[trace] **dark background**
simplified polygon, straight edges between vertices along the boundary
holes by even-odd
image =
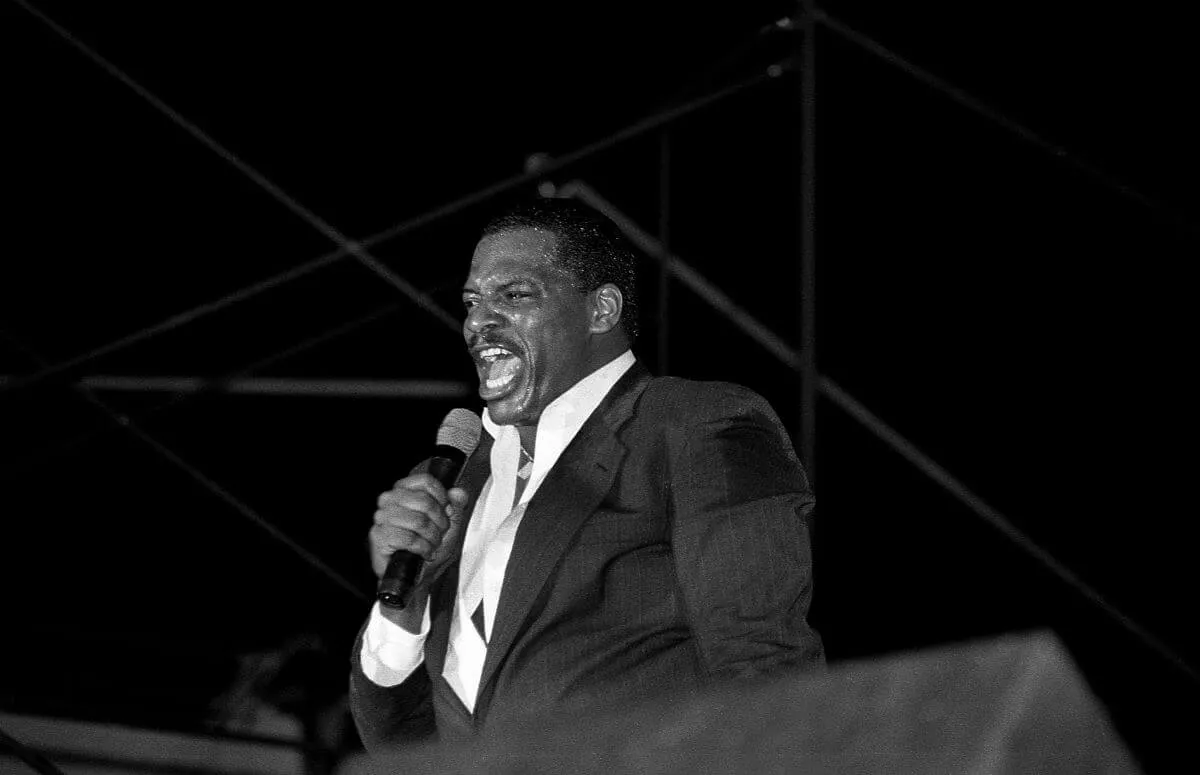
[[[825,2],[833,16],[1071,151],[1068,159],[1042,151],[829,30],[818,29],[817,346],[819,368],[1130,616],[1196,665],[1193,473],[1196,388],[1192,267],[1197,255],[1196,49],[1181,4],[1050,3],[1028,8],[960,3]],[[794,54],[795,38],[771,25],[797,10],[790,2],[548,4],[412,7],[408,4],[68,3],[32,4],[342,233],[359,240],[520,172],[532,152],[562,156],[672,104],[739,82]],[[349,644],[367,606],[70,389],[66,380],[0,393],[0,538],[6,606],[0,696],[3,709],[184,729],[211,726],[215,699],[234,680],[238,656],[317,642],[299,685],[319,704],[342,691]],[[4,219],[0,279],[0,374],[19,375],[80,355],[331,251],[330,241],[13,1],[0,3]],[[817,404],[816,622],[836,663],[1046,627],[1054,630],[1148,771],[1172,771],[1196,719],[1197,684],[921,475],[828,400]],[[343,398],[99,391],[96,395],[367,594],[373,585],[362,543],[376,496],[423,454],[446,410],[476,399]],[[671,125],[666,219],[672,250],[788,341],[799,345],[799,79],[792,72],[741,91]],[[224,376],[378,311],[372,319],[255,370],[264,377],[471,381],[458,336],[352,260],[345,260],[87,364],[67,375]],[[681,376],[739,381],[767,395],[798,439],[798,379],[678,284],[661,310],[656,272],[648,258],[642,359]],[[529,184],[372,247],[372,253],[457,316],[459,284],[480,226]],[[654,131],[553,173],[553,181],[584,180],[653,234],[661,229],[661,133]],[[1079,171],[1071,157],[1105,170],[1126,192]],[[655,343],[665,325],[668,363]]]

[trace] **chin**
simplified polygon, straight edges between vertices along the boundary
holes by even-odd
[[[537,415],[529,410],[528,406],[516,396],[508,396],[493,402],[488,402],[489,415],[492,421],[499,425],[526,425],[535,423]]]

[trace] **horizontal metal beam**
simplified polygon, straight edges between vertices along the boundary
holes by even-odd
[[[375,397],[432,399],[467,398],[474,392],[467,382],[427,379],[413,380],[281,378],[238,378],[225,380],[185,376],[138,376],[92,375],[81,378],[77,383],[82,387],[93,390],[112,391],[193,393],[204,391],[244,394],[304,396],[309,397]],[[0,376],[0,386],[6,381],[20,377]]]

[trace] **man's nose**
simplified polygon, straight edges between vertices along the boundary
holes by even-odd
[[[464,326],[469,331],[477,334],[501,325],[502,319],[490,306],[484,303],[479,303],[468,310]]]

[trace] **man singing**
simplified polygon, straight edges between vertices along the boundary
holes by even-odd
[[[478,371],[484,433],[455,486],[447,491],[428,473],[409,475],[380,497],[369,536],[374,570],[381,576],[392,553],[403,549],[426,558],[422,572],[404,609],[374,606],[352,653],[351,708],[367,748],[423,739],[458,740],[532,713],[589,711],[784,668],[823,665],[822,641],[806,620],[812,589],[807,519],[814,503],[804,472],[775,413],[761,396],[735,384],[652,377],[631,352],[638,325],[634,256],[612,223],[573,200],[545,199],[521,207],[490,223],[474,251],[464,289],[464,339]]]

